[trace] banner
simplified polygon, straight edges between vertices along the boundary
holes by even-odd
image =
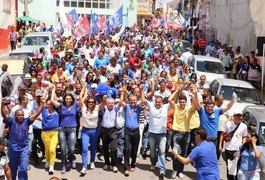
[[[91,11],[91,20],[90,18],[91,26],[90,27],[91,33],[89,34],[94,35],[98,32],[97,20],[98,22],[98,17],[94,12],[93,15]]]
[[[87,17],[84,17],[82,21],[78,27],[76,29],[74,34],[74,38],[76,39],[80,39],[81,37],[86,35],[90,33],[90,25],[89,21]]]
[[[105,25],[107,29],[106,32],[107,35],[110,35],[115,27],[119,26],[123,24],[123,5],[122,5],[115,14],[111,16],[106,20]]]
[[[105,29],[105,25],[106,17],[104,16],[102,17],[97,21],[98,31],[100,31],[104,29]]]
[[[78,15],[75,9],[73,9],[73,10],[68,13],[68,14],[71,18],[72,22],[75,24],[78,20]]]

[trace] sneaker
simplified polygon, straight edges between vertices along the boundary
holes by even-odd
[[[94,162],[91,162],[90,165],[90,169],[94,169],[95,167],[95,166]]]
[[[177,175],[177,171],[173,171],[171,175],[171,179],[175,179]]]
[[[165,176],[165,173],[164,172],[160,172],[159,176],[159,180],[163,180]]]
[[[184,174],[182,173],[180,173],[178,174],[179,178],[184,178]]]
[[[72,169],[75,169],[76,168],[76,164],[75,161],[72,161],[71,166]]]
[[[81,171],[80,172],[80,176],[85,176],[87,172],[87,169],[83,167]]]
[[[125,170],[124,172],[124,176],[127,177],[129,176],[129,170]]]
[[[118,172],[118,169],[115,165],[112,170],[115,174],[116,173]]]
[[[53,175],[54,173],[54,168],[55,167],[51,166],[49,168],[49,175]]]
[[[150,171],[154,171],[156,167],[152,165],[151,164]]]
[[[61,173],[61,174],[65,174],[66,172],[66,166],[62,166]]]
[[[106,171],[111,169],[112,168],[108,165],[105,165],[103,168],[103,170],[107,170]]]
[[[49,167],[49,162],[47,160],[45,164],[45,169],[48,169]]]

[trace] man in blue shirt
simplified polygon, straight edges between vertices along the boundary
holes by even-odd
[[[197,128],[195,137],[198,144],[192,151],[186,159],[178,154],[177,148],[174,148],[172,152],[176,159],[177,158],[182,164],[186,165],[192,162],[192,161],[195,162],[197,173],[197,179],[200,180],[219,180],[220,178],[220,174],[217,157],[216,153],[211,153],[217,150],[216,149],[215,145],[211,142],[207,141],[207,133],[206,129],[202,128]]]
[[[234,93],[232,100],[228,103],[226,107],[220,108],[214,108],[215,104],[215,102],[211,99],[207,101],[206,100],[205,107],[201,104],[200,103],[197,94],[199,93],[194,93],[195,99],[195,104],[196,108],[198,111],[200,119],[200,125],[201,127],[206,129],[207,131],[207,140],[210,141],[214,142],[215,146],[217,144],[217,140],[218,124],[219,119],[220,115],[224,113],[232,107],[235,101]]]
[[[94,65],[97,69],[99,69],[104,66],[107,66],[109,63],[109,61],[107,57],[104,57],[104,55],[103,51],[100,51],[97,59],[95,60]]]
[[[129,170],[132,172],[135,171],[137,152],[140,139],[139,125],[139,121],[140,115],[142,108],[143,104],[141,101],[139,105],[137,105],[137,97],[135,96],[131,96],[128,104],[125,103],[124,100],[125,89],[124,88],[121,94],[119,103],[123,108],[124,106],[125,114],[125,142],[124,155],[125,159],[124,168],[124,174],[125,176],[129,176]],[[129,169],[129,164],[130,158],[132,159],[131,164]]]
[[[11,170],[12,178],[12,179],[16,179],[17,173],[18,175],[18,179],[28,179],[27,171],[29,160],[28,156],[29,150],[28,133],[29,127],[37,117],[38,117],[41,112],[45,102],[45,99],[42,99],[42,101],[39,107],[35,113],[29,117],[28,118],[24,118],[24,113],[22,109],[19,109],[15,111],[15,117],[13,118],[7,114],[4,104],[5,104],[6,98],[2,98],[1,112],[4,120],[3,121],[9,128],[9,142],[8,147],[9,165]]]

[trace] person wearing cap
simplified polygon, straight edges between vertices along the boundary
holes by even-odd
[[[236,165],[237,163],[239,158],[236,154],[239,150],[240,145],[244,142],[248,133],[247,126],[246,124],[242,122],[242,111],[236,109],[233,116],[232,120],[227,122],[224,127],[222,133],[220,137],[219,147],[219,151],[221,152],[223,148],[222,148],[221,144],[223,140],[226,142],[224,145],[226,159],[227,175],[227,179],[230,180],[236,179],[237,171],[237,170],[232,170],[233,164]],[[226,138],[229,134],[231,138]],[[235,169],[236,169],[236,167],[235,165]]]
[[[9,128],[9,138],[8,149],[9,165],[11,170],[12,178],[12,179],[16,179],[17,176],[19,180],[20,179],[28,179],[28,175],[27,173],[29,161],[29,140],[28,135],[29,127],[39,115],[41,112],[45,102],[45,99],[42,99],[42,101],[38,109],[34,114],[30,115],[24,113],[28,113],[25,109],[17,108],[12,114],[8,116],[4,106],[6,99],[2,98],[1,112],[4,120],[3,121]],[[21,105],[27,101],[27,100],[25,95],[21,95],[20,100],[21,98]],[[13,107],[12,112],[14,109]]]
[[[0,137],[0,179],[3,180],[4,180],[6,176],[7,180],[11,180],[12,179],[11,170],[8,164],[8,158],[6,153],[5,152],[5,147],[8,143],[8,140],[4,140],[6,139],[4,137]]]
[[[189,60],[191,59],[193,55],[192,52],[192,48],[188,47],[186,48],[186,52],[182,53],[181,58],[182,59],[184,63],[188,64]]]

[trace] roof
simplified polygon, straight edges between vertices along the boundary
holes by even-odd
[[[265,106],[255,106],[249,105],[251,106],[246,106],[243,111],[244,114],[246,111],[249,112],[254,116],[255,116],[256,119],[259,119],[259,121],[265,122],[265,118],[264,120],[265,114]]]
[[[221,63],[221,61],[217,58],[207,56],[199,55],[194,55],[194,56],[196,60],[207,61],[217,62]]]
[[[49,36],[53,34],[52,32],[33,32],[28,34],[24,37],[33,36]]]
[[[249,83],[245,81],[232,79],[224,78],[217,78],[216,80],[222,85],[237,87],[240,87],[253,89],[255,88]]]

